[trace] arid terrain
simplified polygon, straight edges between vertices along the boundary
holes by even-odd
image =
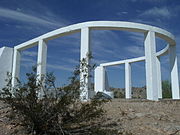
[[[113,99],[112,102],[107,103],[104,107],[107,111],[106,122],[105,122],[109,129],[110,128],[116,129],[118,130],[118,134],[131,135],[180,135],[180,100],[168,100],[154,101],[150,101],[143,99],[132,99],[128,100],[122,99]],[[22,128],[23,127],[20,127],[11,120],[5,117],[8,113],[9,112],[9,108],[5,104],[0,101],[0,135],[9,135],[14,131],[16,131],[18,135],[22,135],[24,134]]]
[[[110,121],[114,123],[113,128],[117,128],[120,134],[124,134],[143,135],[180,135],[180,99],[179,101],[171,100],[151,101],[139,99],[132,99],[128,100],[122,99],[113,99],[113,101],[106,104],[105,108],[107,111],[107,117]]]

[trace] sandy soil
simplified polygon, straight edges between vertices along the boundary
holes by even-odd
[[[119,132],[119,134],[123,134],[144,135],[180,135],[180,99],[179,101],[171,100],[167,100],[155,101],[157,102],[152,101],[136,99],[124,100],[126,99],[114,99],[112,102],[108,103],[104,106],[107,111],[107,117],[109,121],[109,122],[114,123],[113,128],[116,128]]]
[[[180,135],[180,100],[163,100],[155,102],[151,101],[136,99],[127,100],[123,99],[113,99],[112,102],[107,103],[104,107],[107,111],[107,115],[105,121],[106,125],[108,125],[108,128],[117,129],[119,135],[123,134],[126,135]],[[18,135],[22,135],[24,134],[22,128],[23,127],[18,127],[18,125],[14,122],[6,117],[5,117],[9,112],[10,108],[7,105],[3,104],[0,100],[0,135],[10,135],[13,131],[17,131]]]

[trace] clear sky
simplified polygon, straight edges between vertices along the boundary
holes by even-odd
[[[112,21],[127,21],[148,24],[165,29],[175,35],[177,43],[177,55],[180,56],[180,0],[0,0],[0,47],[5,46],[12,47],[19,44],[53,30],[66,26],[77,23],[89,21],[99,21],[103,20]],[[144,48],[143,44],[144,36],[139,33],[120,31],[114,31],[103,30],[99,31],[91,31],[91,42],[94,59],[93,61],[98,65],[101,63],[114,61],[137,57],[144,55]],[[48,42],[48,46],[47,71],[53,71],[56,76],[58,85],[62,85],[67,83],[68,77],[70,77],[74,67],[78,64],[79,59],[80,37],[80,32],[69,36],[59,38]],[[36,64],[37,58],[37,47],[29,49],[22,52],[21,67],[21,78],[24,80],[25,73],[30,71],[31,67]],[[109,67],[107,69],[110,85],[114,87],[124,87],[124,65],[119,65],[121,66]],[[144,62],[140,62],[132,64],[132,78],[133,86],[145,86],[145,73]],[[169,73],[168,56],[161,57],[162,75],[163,80],[169,79]],[[156,42],[157,44],[157,51],[165,47],[166,42],[157,38]]]

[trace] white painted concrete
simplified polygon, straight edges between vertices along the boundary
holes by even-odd
[[[145,61],[145,56],[141,56],[143,57],[140,57],[129,59],[118,61],[111,62],[105,63],[101,63],[100,66],[105,66],[103,67],[109,66],[113,66],[117,65],[124,64],[127,62],[129,63],[133,63],[143,61]],[[157,58],[158,57],[162,56],[167,55],[169,48],[169,43],[165,48],[156,53]]]
[[[157,77],[157,72],[156,55],[156,49],[155,36],[155,32],[151,31],[149,31],[145,36],[145,42],[144,40],[145,50],[145,57],[146,61],[145,59],[146,73],[146,84],[147,90],[146,88],[147,94],[147,99],[152,100],[158,100],[158,94],[157,89],[158,91],[157,80],[158,82]]]
[[[168,54],[169,48],[169,44],[167,44],[165,48],[164,48],[158,52],[156,54],[157,57],[164,56]]]
[[[105,89],[106,91],[110,91],[109,82],[108,75],[106,69],[104,70],[105,74],[105,78],[104,83],[105,81]],[[114,96],[113,95],[113,97],[114,97]]]
[[[2,55],[3,51],[5,47],[1,47],[0,50],[0,58]]]
[[[140,32],[144,33],[151,30],[155,32],[157,37],[159,37],[167,41],[169,44],[174,45],[175,45],[175,43],[174,36],[170,33],[167,31],[157,27],[143,24],[130,22],[118,21],[92,21],[88,22],[80,23],[76,24],[61,28],[58,29],[45,34],[33,39],[16,46],[15,48],[19,50],[23,50],[31,47],[38,43],[38,42],[40,39],[49,40],[59,37],[71,34],[77,32],[78,32],[83,28],[97,29],[110,30],[122,30],[129,31]]]
[[[37,70],[38,80],[43,81],[44,78],[43,78],[46,74],[46,69],[47,55],[47,45],[45,41],[41,40],[40,39],[38,46],[38,50],[37,65]]]
[[[161,99],[162,99],[162,85],[161,72],[161,67],[160,58],[158,57],[156,57],[157,71],[157,79],[158,93],[158,98]]]
[[[180,99],[180,95],[179,84],[178,67],[177,62],[176,50],[176,46],[170,46],[169,50],[170,58],[170,69],[171,81],[172,97],[174,99]]]
[[[43,40],[39,40],[38,49],[37,65],[37,83],[40,82],[43,86],[44,84],[44,79],[46,78],[44,78],[46,74],[46,70],[47,56],[47,45],[45,41]],[[43,89],[40,89],[42,90],[38,93],[38,97],[41,98],[42,98],[44,94]]]
[[[95,93],[99,92],[110,91],[108,78],[107,73],[104,67],[102,66],[98,66],[97,68],[96,66],[95,73],[95,80],[94,87]]]
[[[132,98],[132,89],[131,74],[131,64],[127,62],[125,64],[125,96],[127,99]]]
[[[107,95],[112,98],[114,98],[114,93],[111,91],[110,91],[108,79],[107,73],[104,67],[102,66],[98,66],[97,68],[96,66],[95,72],[94,85],[94,89],[95,93],[101,92]]]
[[[11,73],[12,72],[12,68],[13,54],[13,48],[6,47],[2,47],[1,49],[0,47],[0,90],[6,86],[7,82],[4,80],[8,79],[7,73]]]
[[[20,69],[20,65],[21,55],[21,51],[18,50],[14,48],[13,62],[12,75],[12,87],[15,87],[17,83],[17,77],[19,80]]]
[[[113,99],[114,97],[114,92],[110,91],[103,91],[103,93],[107,95],[111,98]]]
[[[96,66],[95,72],[94,87],[95,93],[100,92],[106,91],[105,90],[105,71],[104,67],[100,66],[98,66],[97,68]]]
[[[89,22],[86,22],[72,25],[55,30],[23,43],[14,47],[13,68],[12,75],[13,79],[12,81],[12,85],[15,86],[15,77],[19,77],[20,63],[20,51],[24,50],[33,46],[37,45],[38,43],[43,45],[39,45],[38,60],[38,74],[45,74],[46,53],[42,50],[47,50],[46,46],[44,41],[46,41],[77,32],[81,32],[81,50],[80,59],[86,58],[86,56],[90,51],[90,35],[89,31],[94,29],[99,30],[123,30],[128,31],[141,32],[142,34],[146,33],[145,44],[145,56],[140,57],[136,58],[119,61],[107,63],[99,64],[103,68],[107,66],[116,65],[127,63],[131,63],[141,61],[146,61],[146,71],[147,93],[147,98],[151,100],[158,100],[158,97],[161,97],[160,93],[160,81],[161,79],[159,73],[160,67],[156,57],[159,57],[167,54],[168,49],[170,46],[170,52],[171,78],[173,95],[173,99],[180,99],[179,92],[179,81],[178,76],[177,59],[175,49],[174,47],[176,43],[173,35],[167,31],[160,28],[143,24],[137,23],[117,21],[93,21]],[[86,85],[82,88],[83,90],[81,96],[83,100],[89,99],[91,94],[90,82],[90,78],[84,78],[83,75],[85,73],[81,73],[81,81]],[[168,44],[165,48],[158,52],[156,52],[155,47],[155,36],[159,37],[167,41]],[[101,90],[106,90],[104,84],[102,84]],[[127,87],[130,86],[130,80],[128,84],[127,82]],[[87,67],[87,74],[89,74],[89,70]],[[106,74],[102,76],[106,79]],[[103,83],[107,84],[105,81]],[[99,85],[95,87],[100,87]],[[86,61],[89,63],[89,60]],[[130,75],[130,70],[129,73]]]
[[[90,32],[88,27],[84,28],[82,28],[81,31],[81,46],[80,57],[80,61],[83,61],[81,60],[86,59],[86,64],[89,64],[90,63],[89,59],[89,55],[91,50],[90,49]],[[89,76],[90,72],[89,74],[90,71],[88,67],[82,67],[84,66],[80,67],[80,69],[84,68],[84,72],[83,73],[81,69],[80,80],[80,86],[81,94],[80,96],[82,100],[86,100],[90,98],[89,92],[87,92],[91,90],[90,85],[91,85],[91,81]]]

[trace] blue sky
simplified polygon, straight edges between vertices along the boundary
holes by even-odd
[[[88,21],[99,21],[103,20],[112,21],[126,21],[142,23],[156,26],[167,30],[175,35],[177,43],[177,55],[180,56],[180,0],[0,0],[0,47],[5,46],[12,47],[31,39],[56,29],[73,24]],[[101,63],[132,58],[144,55],[143,35],[138,33],[121,31],[112,31],[103,30],[99,31],[91,31],[91,42],[94,61],[97,65]],[[57,85],[62,85],[68,83],[67,80],[74,68],[78,63],[79,59],[80,37],[80,33],[75,34],[49,41],[48,44],[47,71],[53,71],[57,79]],[[37,46],[22,52],[21,67],[21,78],[24,80],[25,73],[30,71],[32,65],[35,65],[37,58]],[[110,85],[114,87],[124,87],[124,65],[109,67],[107,69]],[[140,62],[132,64],[132,78],[133,86],[145,86],[145,73],[144,62]],[[161,57],[162,75],[163,80],[169,79],[168,64],[168,56]],[[157,38],[156,42],[157,44],[157,51],[165,47],[166,42]]]

